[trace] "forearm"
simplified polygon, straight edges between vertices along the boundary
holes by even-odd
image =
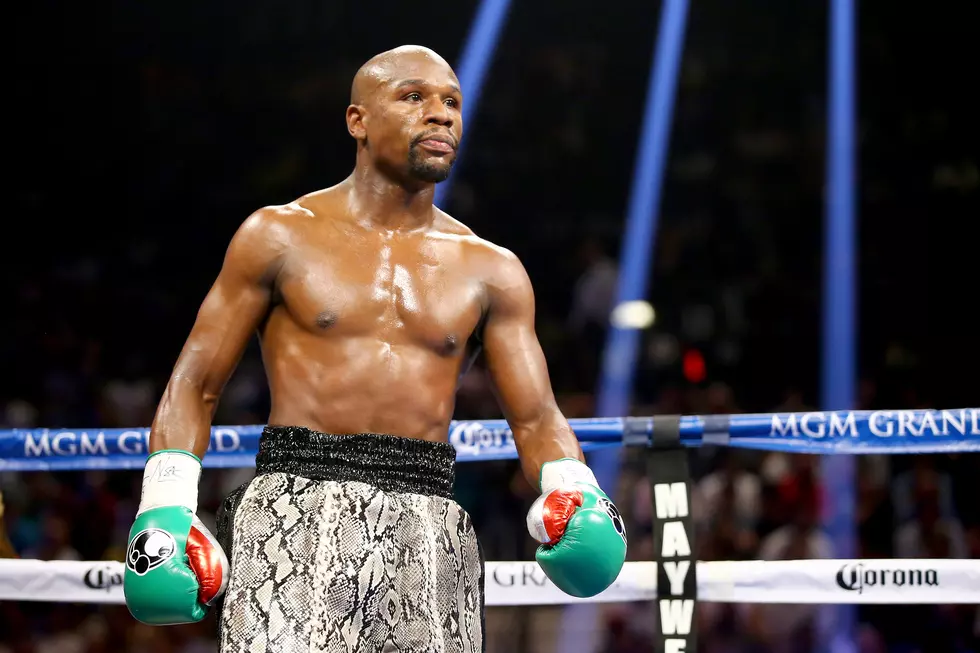
[[[2,494],[0,494],[0,559],[9,558],[17,558],[18,555],[10,542],[8,537],[4,520],[4,507]]]
[[[519,454],[524,476],[535,490],[539,489],[540,470],[545,463],[564,458],[571,458],[584,462],[584,456],[577,437],[566,420],[556,408],[532,423],[515,425],[513,429],[515,441]]]
[[[204,384],[176,374],[170,381],[165,389],[152,424],[150,436],[150,452],[174,449],[188,451],[202,459],[210,442],[211,425],[217,401],[217,394],[206,391]]]
[[[19,557],[16,551],[8,538],[5,528],[0,521],[0,559],[6,559]]]

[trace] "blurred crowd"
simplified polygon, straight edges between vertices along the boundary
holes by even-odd
[[[201,8],[190,18],[138,3],[115,7],[111,50],[75,52],[114,103],[94,118],[98,131],[67,114],[47,124],[43,147],[23,158],[15,201],[22,216],[39,215],[65,200],[101,208],[93,222],[71,216],[46,247],[41,264],[29,248],[9,252],[11,273],[0,280],[8,308],[0,350],[8,373],[0,381],[0,427],[147,426],[176,356],[236,226],[253,210],[335,182],[348,173],[354,152],[342,120],[352,72],[374,52],[411,40],[396,28],[419,21],[406,3],[382,2],[390,14],[385,26],[354,30],[367,10],[296,2],[282,8],[247,0],[229,17]],[[818,404],[826,53],[824,4],[713,1],[691,8],[650,284],[657,322],[643,335],[632,414],[699,414],[806,410]],[[586,4],[515,3],[469,131],[447,209],[475,231],[520,255],[537,290],[537,327],[562,409],[568,417],[592,417],[631,181],[658,9],[620,2],[580,20]],[[894,32],[909,27],[891,14],[862,14],[861,192],[860,385],[856,408],[938,408],[960,400],[946,379],[927,375],[928,311],[908,311],[896,322],[884,308],[928,292],[928,276],[887,253],[916,244],[914,236],[892,226],[938,213],[953,221],[978,216],[978,158],[966,145],[977,123],[923,80],[922,92],[900,97],[893,71],[911,65]],[[705,447],[692,456],[699,560],[833,558],[832,546],[818,526],[833,490],[821,484],[818,457],[748,453]],[[862,557],[980,558],[980,456],[859,457],[857,517]],[[86,472],[0,474],[9,542],[21,557],[49,560],[120,560],[138,499],[140,476],[134,472]],[[214,650],[212,618],[197,626],[156,629],[137,625],[121,607],[0,603],[0,653],[202,653]],[[825,607],[704,604],[699,607],[701,653],[806,653],[833,625]],[[858,612],[860,653],[980,653],[980,613],[975,606],[866,606]],[[473,516],[489,560],[529,559],[534,552],[523,519],[534,494],[512,462],[491,462],[459,468],[456,497]],[[489,609],[489,653],[551,652],[561,620],[559,609]],[[625,451],[616,501],[627,518],[631,560],[653,560],[649,487],[641,458]],[[215,423],[256,424],[266,420],[268,399],[257,347],[250,348],[224,393]],[[605,607],[594,640],[597,653],[648,652],[655,621],[649,603]],[[500,416],[480,362],[459,385],[457,418]],[[455,62],[473,7],[454,2],[426,43]],[[207,470],[200,500],[207,523],[224,495],[251,475],[251,470]],[[23,225],[44,238],[45,220]],[[97,142],[95,130],[115,137]]]

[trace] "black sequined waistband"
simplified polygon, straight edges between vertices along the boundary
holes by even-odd
[[[266,426],[261,437],[256,462],[257,474],[286,473],[318,480],[363,482],[389,492],[407,492],[452,498],[456,455],[454,447],[447,442],[433,442],[412,438],[378,434],[333,435],[317,432],[305,427],[279,426]]]

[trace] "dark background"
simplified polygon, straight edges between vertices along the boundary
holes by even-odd
[[[13,7],[6,101],[8,198],[3,243],[0,426],[145,426],[233,231],[254,210],[333,184],[351,172],[355,148],[342,123],[352,74],[372,54],[403,43],[425,44],[457,64],[475,3],[258,1],[72,3],[50,0]],[[819,379],[828,2],[695,0],[691,7],[649,296],[659,319],[645,335],[633,413],[766,411],[817,405]],[[476,231],[520,255],[536,288],[539,331],[562,407],[569,417],[593,415],[595,378],[632,173],[660,4],[515,1],[466,140],[447,210]],[[966,5],[942,2],[919,6],[878,1],[859,3],[859,396],[855,407],[914,408],[976,406],[976,221],[980,213],[976,84],[976,23]],[[132,474],[31,474],[1,478],[13,544],[27,557],[112,558],[125,540],[138,481]],[[934,499],[957,525],[969,555],[980,556],[975,459],[945,456],[912,459],[864,461],[879,473],[861,495],[864,555],[901,555],[898,533]],[[123,612],[2,604],[0,634],[15,651],[207,651],[206,638],[133,628]],[[468,468],[458,493],[485,533],[501,524],[515,533],[509,541],[489,538],[489,558],[530,556],[521,522],[529,495],[509,464]],[[759,486],[758,515],[740,526],[754,544],[701,554],[729,559],[760,555],[761,541],[790,521],[802,493],[779,494],[788,482],[822,492],[807,463],[747,455],[734,466]],[[979,618],[963,611],[921,608],[910,621],[901,608],[861,612],[882,651],[975,650]],[[218,411],[221,423],[262,423],[267,408],[261,368],[254,349],[246,356]],[[553,613],[496,611],[487,620],[499,650],[540,650],[553,631]],[[728,634],[717,650],[809,650],[814,618],[790,640],[752,628],[750,616],[728,616],[706,627]],[[612,611],[598,638],[609,651],[632,651],[645,636],[629,615]],[[478,365],[460,388],[458,418],[497,415]],[[644,516],[630,507],[643,475],[629,459],[618,499],[644,538]],[[697,467],[704,478],[723,465],[714,452],[705,452]],[[685,356],[705,360],[705,378],[683,374]],[[215,472],[209,486],[217,498],[233,480]],[[901,512],[903,490],[919,496],[919,511]],[[112,640],[82,634],[107,623]],[[723,527],[711,519],[705,533],[726,533]],[[72,647],[51,632],[74,633]],[[950,553],[950,544],[917,557]]]

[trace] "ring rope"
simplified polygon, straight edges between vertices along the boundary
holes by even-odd
[[[684,447],[719,445],[749,449],[817,454],[894,454],[980,452],[980,407],[936,410],[823,411],[790,413],[573,419],[568,420],[586,452],[609,446],[649,446],[659,425],[667,421],[677,422],[679,444]],[[0,429],[0,471],[46,471],[96,469],[142,469],[149,449],[149,428],[122,428]],[[505,420],[452,421],[447,438],[456,449],[459,463],[518,458],[512,432]],[[207,468],[253,468],[263,427],[259,425],[212,427],[208,452],[202,464]]]
[[[697,562],[698,600],[704,602],[775,604],[980,604],[980,560],[930,559],[826,560],[753,561]],[[122,584],[124,565],[117,561],[45,561],[25,559],[0,559],[0,600],[105,604],[124,604]],[[565,594],[550,582],[536,562],[486,562],[486,606],[558,605],[575,603],[648,601],[657,598],[657,562],[628,562],[615,584],[597,596],[587,599],[576,599]],[[671,600],[661,600],[661,611],[673,609]]]

